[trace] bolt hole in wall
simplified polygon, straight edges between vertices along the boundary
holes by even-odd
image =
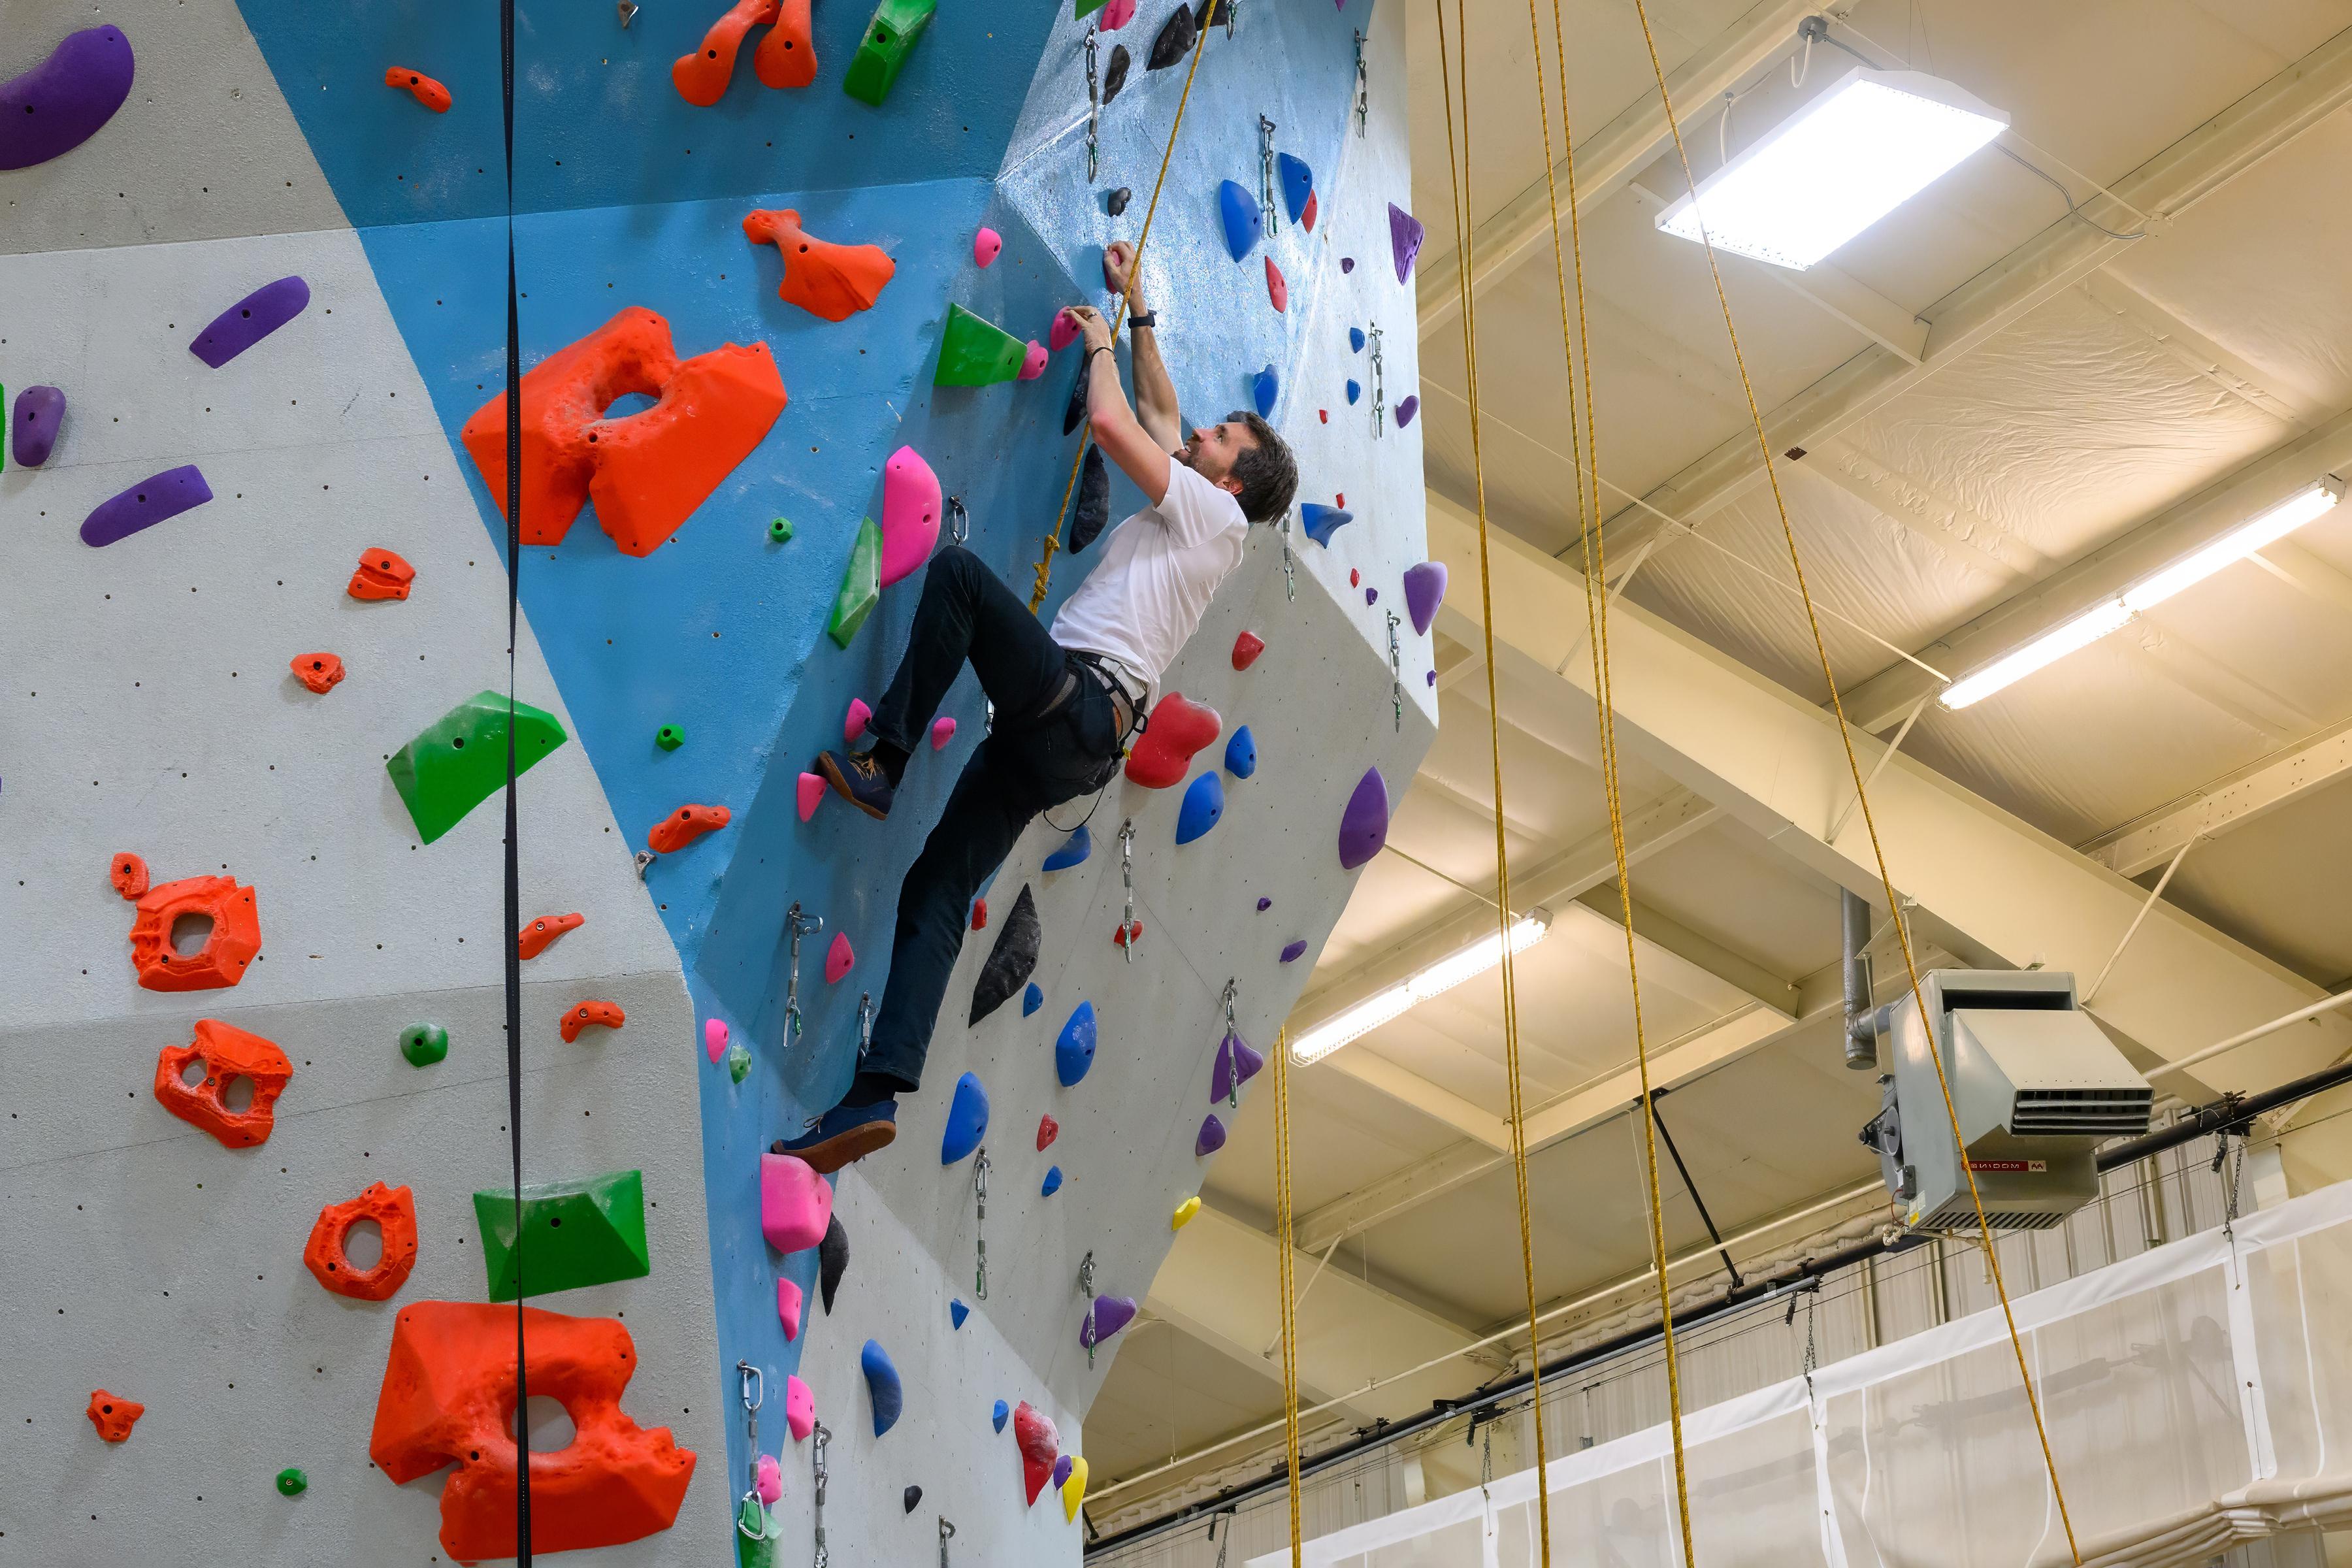
[[[561,1400],[551,1396],[533,1394],[527,1401],[530,1448],[534,1457],[550,1455],[570,1447],[577,1434],[572,1420]],[[519,1422],[515,1430],[520,1440],[520,1434]]]
[[[174,919],[171,932],[171,941],[174,952],[182,956],[195,956],[202,953],[212,938],[215,923],[211,915],[199,912],[182,913]]]

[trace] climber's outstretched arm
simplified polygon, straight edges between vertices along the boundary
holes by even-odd
[[[1167,497],[1172,456],[1138,420],[1121,384],[1108,322],[1092,308],[1073,305],[1068,311],[1081,327],[1088,374],[1088,409],[1093,437],[1107,456],[1135,483],[1154,508]]]
[[[1121,240],[1106,247],[1103,262],[1106,281],[1115,292],[1124,292],[1129,302],[1127,317],[1137,419],[1161,448],[1172,452],[1182,445],[1181,424],[1176,394],[1157,347],[1154,321],[1143,300],[1139,276],[1135,272],[1132,248]]]

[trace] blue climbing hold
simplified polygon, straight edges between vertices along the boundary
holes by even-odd
[[[951,1299],[950,1305],[950,1312],[952,1329],[961,1329],[969,1314],[970,1308],[959,1299]]]
[[[958,1079],[943,1133],[940,1156],[943,1166],[953,1164],[971,1154],[985,1135],[989,1120],[989,1100],[979,1077],[968,1071]]]
[[[1308,165],[1302,160],[1287,153],[1276,154],[1277,170],[1286,210],[1293,223],[1302,222],[1309,200],[1314,193],[1313,174]]]
[[[1004,1428],[1011,1413],[1007,1402],[999,1398],[993,1404],[992,1420],[994,1431],[1001,1434]]]
[[[1224,796],[1221,779],[1214,771],[1201,774],[1188,786],[1180,806],[1174,842],[1180,846],[1191,843],[1203,837],[1215,827],[1224,809]]]
[[[1319,545],[1328,546],[1332,533],[1353,520],[1352,513],[1339,508],[1311,503],[1300,503],[1301,522],[1308,536]]]
[[[1278,396],[1279,382],[1275,367],[1270,363],[1253,377],[1253,399],[1261,418],[1271,418]]]
[[[1041,1190],[1041,1196],[1051,1196],[1057,1193],[1063,1184],[1063,1173],[1058,1165],[1051,1166],[1043,1180]]]
[[[1350,379],[1346,384],[1345,391],[1348,403],[1352,405],[1358,403],[1360,397],[1361,390],[1360,385],[1357,381]]]
[[[869,1339],[864,1345],[861,1354],[861,1366],[869,1389],[875,1436],[878,1438],[894,1426],[903,1412],[904,1394],[901,1380],[887,1352],[875,1341]]]
[[[1042,869],[1048,872],[1063,870],[1082,864],[1091,853],[1090,836],[1085,825],[1081,825],[1070,834],[1065,844],[1044,859]]]
[[[1249,726],[1244,725],[1237,728],[1229,741],[1224,756],[1224,767],[1237,778],[1247,779],[1254,775],[1257,763],[1257,755],[1254,736]]]
[[[1235,263],[1244,260],[1257,245],[1264,233],[1264,216],[1255,196],[1236,182],[1229,179],[1221,182],[1219,200],[1226,247]]]
[[[1091,1001],[1083,1001],[1074,1011],[1060,1032],[1055,1048],[1057,1079],[1064,1088],[1074,1087],[1086,1077],[1093,1063],[1097,1050],[1098,1033],[1096,1011]]]
[[[1042,1007],[1044,1001],[1043,990],[1034,982],[1028,984],[1024,993],[1023,1005],[1023,1014],[1024,1017],[1033,1015]]]
[[[1360,353],[1364,349],[1367,340],[1362,329],[1351,326],[1349,330],[1349,337],[1351,352]]]

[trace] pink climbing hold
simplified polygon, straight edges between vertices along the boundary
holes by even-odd
[[[938,541],[942,507],[940,484],[930,466],[909,446],[901,447],[887,459],[885,468],[880,584],[886,587],[913,574],[928,561]]]
[[[838,983],[850,970],[855,961],[853,949],[845,932],[837,932],[827,952],[824,969],[825,981],[829,984]]]
[[[940,716],[934,721],[930,730],[930,744],[934,751],[943,750],[952,739],[957,730],[957,721],[952,716]]]
[[[762,1505],[772,1506],[781,1497],[782,1488],[780,1466],[773,1456],[763,1454],[758,1457],[755,1491]]]
[[[1137,0],[1108,0],[1098,16],[1098,25],[1104,32],[1116,31],[1133,19],[1137,7]]]
[[[977,231],[973,243],[973,257],[977,265],[984,269],[995,260],[1003,248],[1002,236],[992,227],[983,226]]]
[[[853,698],[848,707],[844,724],[844,742],[853,742],[865,732],[872,715],[872,710],[864,700]]]
[[[706,1053],[709,1060],[715,1064],[720,1061],[726,1050],[730,1037],[729,1026],[721,1019],[712,1018],[706,1021],[704,1031]]]
[[[804,1383],[795,1374],[788,1374],[785,1402],[785,1415],[788,1428],[795,1441],[804,1440],[814,1427],[815,1411],[813,1394]]]
[[[814,1247],[824,1239],[831,1222],[834,1194],[831,1185],[805,1162],[794,1156],[763,1152],[761,1166],[761,1230],[769,1245],[780,1252],[790,1254]]]
[[[1077,321],[1065,310],[1056,313],[1049,328],[1048,343],[1052,352],[1058,353],[1077,339],[1079,332]]]
[[[1035,380],[1042,376],[1048,362],[1049,355],[1046,347],[1033,339],[1028,341],[1018,379],[1024,381]]]
[[[818,805],[829,790],[828,782],[821,775],[803,772],[799,774],[796,782],[798,816],[802,822],[810,821]]]
[[[789,1278],[780,1278],[777,1282],[777,1311],[787,1342],[796,1341],[801,1327],[804,1297],[802,1288]]]

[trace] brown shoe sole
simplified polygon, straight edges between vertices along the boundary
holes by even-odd
[[[886,1121],[865,1124],[805,1149],[791,1152],[820,1174],[830,1174],[890,1144],[895,1139],[895,1123]],[[779,1148],[772,1152],[786,1152]]]
[[[839,769],[830,753],[819,756],[818,768],[835,793],[857,809],[876,820],[887,820],[887,813],[876,810],[856,798],[849,782]]]

